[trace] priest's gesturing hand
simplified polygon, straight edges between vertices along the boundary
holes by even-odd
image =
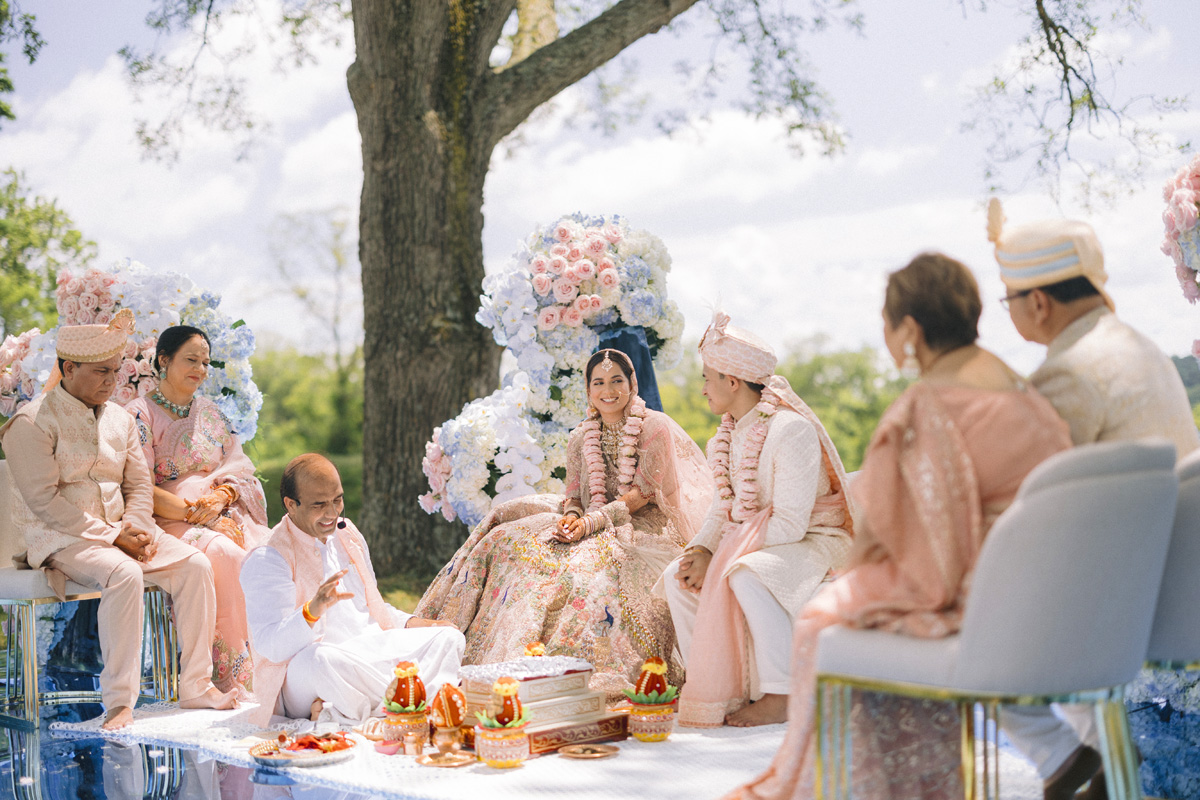
[[[710,551],[702,547],[696,547],[687,552],[680,560],[676,578],[685,590],[694,593],[699,593],[703,585],[707,570],[713,556]]]
[[[322,616],[329,607],[342,600],[351,599],[355,596],[351,593],[339,591],[338,586],[339,581],[347,574],[348,568],[339,571],[324,581],[318,588],[312,599],[302,608],[306,620],[312,625]]]

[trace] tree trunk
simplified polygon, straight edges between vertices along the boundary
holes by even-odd
[[[360,525],[370,545],[378,573],[430,574],[445,562],[467,533],[460,523],[449,524],[420,511],[415,498],[428,488],[419,464],[434,427],[458,414],[464,403],[497,388],[500,352],[488,330],[474,321],[482,278],[483,185],[493,144],[470,114],[470,66],[462,56],[465,22],[454,15],[470,13],[470,3],[391,0],[355,0],[353,7],[357,58],[348,75],[361,133],[364,173],[360,215],[360,255],[363,283],[365,372],[363,510]]]

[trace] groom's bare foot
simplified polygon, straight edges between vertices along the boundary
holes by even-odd
[[[185,709],[199,709],[204,708],[221,710],[238,708],[236,691],[222,693],[213,686],[203,694],[194,698],[180,701],[179,707]]]
[[[788,696],[781,694],[765,694],[761,699],[727,716],[725,721],[728,725],[738,727],[749,727],[781,723],[787,721],[787,706]]]
[[[128,707],[116,707],[108,712],[101,729],[108,730],[116,730],[127,726],[133,722],[132,709]]]
[[[324,707],[324,703],[321,698],[317,698],[312,702],[310,710],[310,720],[314,722],[318,721],[320,714]]]

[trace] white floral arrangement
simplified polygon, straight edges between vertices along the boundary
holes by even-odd
[[[106,270],[90,268],[78,276],[65,269],[58,274],[56,300],[60,325],[105,324],[122,308],[129,308],[135,316],[135,331],[126,347],[112,400],[123,405],[156,389],[158,380],[152,367],[157,337],[163,330],[179,323],[202,329],[210,339],[212,361],[208,377],[199,392],[213,400],[230,424],[231,429],[244,443],[254,437],[263,398],[253,381],[249,359],[256,345],[253,333],[242,320],[234,321],[218,309],[220,296],[199,289],[190,279],[176,272],[154,272],[138,262],[127,259]],[[56,330],[43,333],[35,329],[7,338],[0,346],[0,415],[9,416],[37,396],[49,378],[56,362],[55,344]]]
[[[1200,155],[1196,155],[1191,162],[1180,169],[1164,186],[1163,195],[1166,206],[1163,213],[1165,236],[1161,248],[1163,253],[1171,257],[1174,263],[1176,275],[1184,295],[1191,304],[1200,301],[1200,207]],[[1200,360],[1200,339],[1193,343],[1192,354]]]
[[[529,235],[506,268],[485,278],[477,322],[492,329],[495,341],[510,350],[517,368],[505,378],[503,387],[491,396],[469,403],[459,416],[437,428],[422,464],[431,490],[419,498],[422,509],[475,526],[495,502],[533,493],[562,493],[569,432],[583,420],[588,406],[582,373],[603,332],[635,325],[643,329],[657,368],[669,369],[682,358],[683,316],[667,294],[667,276],[672,263],[663,241],[649,232],[630,228],[623,217],[589,217],[577,213]]]

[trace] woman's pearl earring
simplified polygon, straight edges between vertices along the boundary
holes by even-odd
[[[916,356],[915,346],[910,341],[903,344],[903,352],[905,357],[900,367],[900,375],[907,380],[915,380],[920,377],[921,371],[919,362]]]

